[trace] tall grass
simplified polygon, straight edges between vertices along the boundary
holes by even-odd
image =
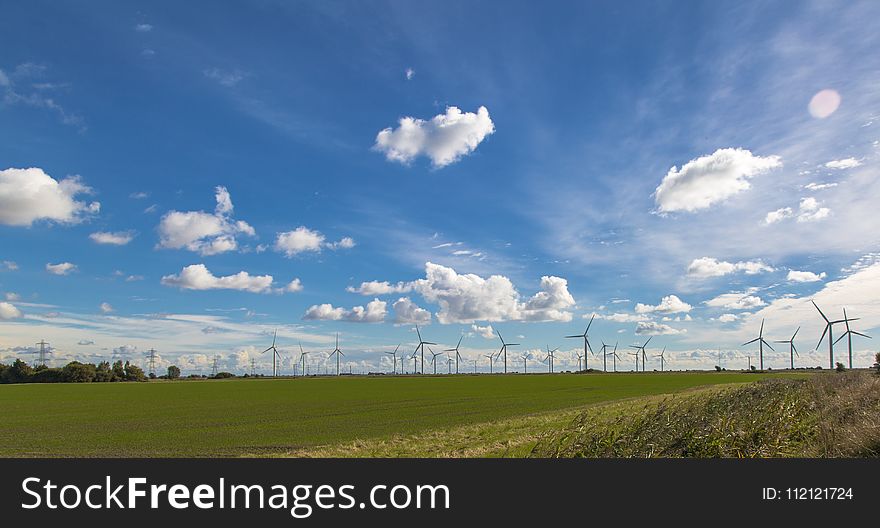
[[[761,381],[741,387],[691,395],[669,397],[659,402],[646,405],[633,404],[612,414],[592,409],[582,413],[566,428],[540,440],[530,455],[538,457],[788,457],[877,456],[880,452],[880,379],[862,371],[813,376],[808,379],[776,379]]]

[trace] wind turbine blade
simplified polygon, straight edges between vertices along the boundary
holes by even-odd
[[[792,337],[791,340],[792,341],[794,340],[800,329],[800,327],[798,327]]]
[[[589,322],[584,333],[585,336],[587,334],[592,323],[594,319],[595,315],[596,314],[592,314]]]
[[[401,345],[402,344],[398,344],[396,348],[395,349],[395,355],[399,349]]]
[[[269,351],[273,349],[273,347],[270,347],[268,348],[262,352],[260,353],[264,353]]]
[[[500,340],[501,340],[502,344],[504,344],[504,341],[502,336],[500,332],[496,330],[497,333]]]
[[[851,333],[870,339],[871,339],[871,336],[855,331],[851,331]]]
[[[563,336],[566,338],[583,338],[583,335],[566,335],[568,336]]]
[[[764,323],[765,321],[763,318],[762,321],[760,329],[759,336],[762,336],[763,334]]]
[[[648,344],[653,338],[655,336],[650,336],[646,342],[642,346],[642,348],[645,348]]]
[[[741,346],[745,346],[758,341],[762,338],[759,337],[752,340],[742,344]]]
[[[815,302],[814,300],[811,300],[812,303],[816,308],[819,312],[822,317],[826,322],[827,323],[831,323]]]
[[[825,329],[824,329],[816,348],[818,348],[821,344],[824,339],[825,336],[831,326],[832,325],[829,321],[826,325]]]
[[[762,338],[761,341],[772,350],[776,351],[773,349],[772,345]]]

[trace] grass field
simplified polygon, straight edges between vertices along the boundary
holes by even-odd
[[[2,385],[0,389],[0,407],[4,412],[4,423],[0,431],[0,456],[37,456],[60,457],[93,456],[119,457],[232,456],[377,456],[443,456],[442,444],[435,453],[429,440],[420,448],[387,449],[407,437],[429,439],[454,431],[456,449],[462,456],[500,454],[497,449],[468,451],[468,443],[502,447],[514,436],[567,423],[581,409],[592,404],[660,394],[670,394],[702,386],[748,382],[767,377],[804,376],[808,374],[748,374],[727,372],[719,373],[665,373],[627,374],[399,377],[344,377],[340,378],[221,380],[137,383]],[[372,444],[386,449],[355,449]]]

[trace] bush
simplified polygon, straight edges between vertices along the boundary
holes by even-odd
[[[843,363],[839,362],[836,362],[836,364],[835,368],[836,372],[844,372],[846,369]]]
[[[29,378],[28,382],[39,383],[59,383],[65,381],[64,375],[62,369],[45,367],[41,365],[36,368],[33,375]]]
[[[233,378],[236,376],[234,374],[227,372],[219,372],[214,376],[212,376],[216,379],[220,379]]]
[[[181,373],[180,368],[174,365],[172,365],[168,367],[167,372],[167,378],[170,379],[177,379],[180,377]]]

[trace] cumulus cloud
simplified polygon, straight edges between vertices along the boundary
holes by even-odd
[[[459,274],[453,268],[426,262],[426,279],[420,279],[413,282],[413,289],[429,302],[436,303],[441,307],[436,317],[442,324],[453,323],[471,323],[479,321],[489,321],[493,322],[509,320],[538,321],[570,321],[573,315],[568,310],[576,303],[567,289],[567,280],[558,277],[546,276],[541,278],[541,290],[532,297],[524,301],[508,277],[497,275],[484,278],[474,274]]]
[[[415,74],[415,70],[412,68],[407,68],[405,71],[405,76],[407,80],[411,80],[414,78]]]
[[[77,266],[69,262],[64,262],[56,264],[47,263],[45,267],[46,271],[53,274],[62,276],[67,275],[77,270]]]
[[[22,313],[17,307],[10,303],[6,302],[0,302],[0,320],[9,320],[18,318],[22,317]]]
[[[612,313],[614,314],[601,315],[597,314],[597,318],[619,323],[627,323],[648,321],[648,317],[642,314]]]
[[[784,207],[767,213],[765,217],[765,224],[772,224],[793,216],[795,212],[789,207]]]
[[[22,169],[10,168],[0,171],[0,224],[15,226],[29,226],[40,220],[71,224],[81,221],[87,215],[97,213],[100,209],[100,202],[86,202],[77,200],[77,196],[91,194],[91,189],[83,184],[78,176],[73,176],[57,181],[39,168]]]
[[[369,323],[380,323],[384,321],[387,313],[387,302],[375,299],[365,306],[356,306],[349,310],[339,307],[334,307],[330,304],[313,305],[307,309],[303,317],[306,320],[324,320]]]
[[[154,27],[150,24],[146,23],[139,23],[141,24],[136,24],[134,27],[135,31],[140,32],[150,32],[153,28]]]
[[[706,306],[717,308],[723,308],[737,310],[747,310],[767,305],[761,298],[748,292],[744,293],[738,292],[732,292],[719,295],[705,302]]]
[[[0,271],[17,271],[19,268],[17,263],[13,261],[3,260],[5,261],[0,262]]]
[[[96,343],[92,340],[85,339],[78,341],[77,345],[84,346],[90,346],[95,344]]]
[[[6,301],[15,302],[20,300],[20,296],[16,293],[12,292],[6,292],[5,295],[5,299]]]
[[[232,220],[233,205],[226,187],[218,186],[215,190],[216,207],[213,214],[202,211],[170,211],[163,215],[158,228],[160,237],[159,247],[170,249],[186,249],[207,256],[236,250],[238,246],[236,236],[240,235],[255,236],[255,230],[246,222]]]
[[[688,313],[693,307],[689,304],[683,301],[675,295],[669,295],[662,298],[658,305],[648,305],[641,303],[636,303],[635,310],[636,314],[657,313],[667,314],[676,313]]]
[[[822,272],[818,274],[812,272],[806,271],[802,271],[790,270],[787,276],[787,280],[791,282],[797,282],[801,283],[810,282],[816,282],[821,280],[826,277],[826,273]]]
[[[474,324],[471,325],[471,330],[478,335],[486,339],[493,339],[496,337],[494,329],[491,325],[481,326]]]
[[[829,208],[820,206],[819,202],[814,197],[808,197],[802,199],[799,205],[799,213],[797,219],[798,222],[807,222],[820,220],[829,216],[831,212]]]
[[[827,183],[823,183],[811,182],[804,186],[804,189],[812,191],[818,191],[835,187],[839,184],[835,182]]]
[[[395,314],[394,324],[427,324],[431,322],[431,313],[427,310],[418,306],[407,297],[402,297],[393,303],[392,307]]]
[[[110,304],[106,302],[102,302],[99,307],[102,313],[107,314],[111,313],[115,310],[114,309]]]
[[[366,296],[373,296],[400,293],[406,293],[412,291],[413,285],[410,283],[399,282],[395,285],[387,281],[364,281],[357,287],[348,286],[345,290],[352,293],[357,293]]]
[[[354,247],[355,243],[353,239],[349,237],[344,237],[336,242],[326,242],[326,237],[318,231],[312,230],[304,226],[300,226],[294,230],[280,233],[277,235],[274,247],[276,251],[283,253],[288,257],[292,257],[301,253],[310,252],[320,252],[323,248],[334,249],[348,249]]]
[[[738,318],[735,314],[729,313],[725,313],[727,314],[723,314],[718,317],[718,321],[725,323],[735,322]]]
[[[284,287],[284,291],[290,293],[294,293],[302,291],[303,287],[300,279],[296,278],[289,283]]]
[[[451,106],[446,109],[446,113],[437,115],[428,121],[411,117],[400,118],[398,129],[386,128],[378,133],[374,148],[384,153],[388,160],[404,163],[409,163],[418,156],[424,155],[430,159],[435,167],[443,167],[457,161],[465,155],[475,150],[485,137],[494,133],[495,129],[486,107],[481,106],[476,113],[463,112],[457,107]]]
[[[861,161],[851,157],[849,158],[829,161],[825,164],[825,168],[841,170],[853,168],[860,166],[862,163]]]
[[[130,231],[124,231],[120,232],[96,232],[89,235],[89,237],[94,243],[109,245],[125,245],[132,241],[135,235]]]
[[[638,322],[635,332],[638,335],[674,335],[686,333],[687,330],[683,329],[676,329],[668,325],[651,321],[649,322]]]
[[[774,268],[759,261],[742,261],[734,263],[724,261],[720,261],[715,258],[707,257],[702,257],[693,260],[689,265],[687,269],[687,274],[692,277],[699,278],[704,278],[719,277],[741,271],[748,275],[752,275],[761,273],[774,271]]]
[[[273,277],[269,275],[252,276],[248,272],[242,271],[233,275],[218,277],[212,274],[204,264],[195,264],[184,267],[179,275],[166,275],[160,280],[163,285],[176,287],[189,290],[211,290],[224,289],[246,291],[256,293],[267,293],[272,291]]]
[[[717,149],[713,154],[693,159],[680,168],[673,166],[656,189],[654,195],[658,210],[662,213],[681,211],[691,212],[707,208],[713,205],[750,188],[749,179],[781,166],[782,162],[778,156],[755,156],[748,150],[737,148]]]

